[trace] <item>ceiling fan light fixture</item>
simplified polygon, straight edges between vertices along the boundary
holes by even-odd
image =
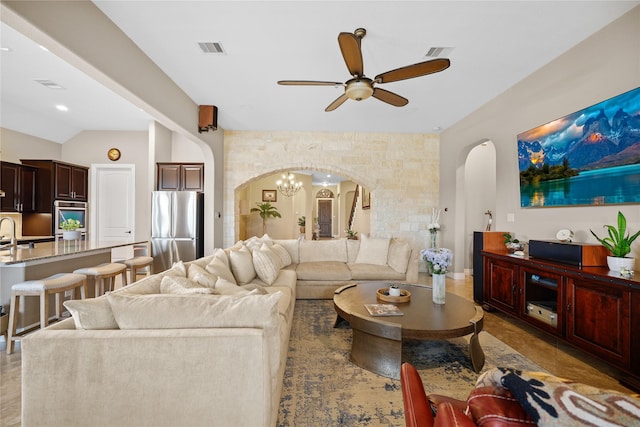
[[[354,79],[347,82],[345,92],[348,97],[353,100],[360,101],[369,98],[373,94],[373,90],[372,81],[367,78],[363,78],[359,79]]]

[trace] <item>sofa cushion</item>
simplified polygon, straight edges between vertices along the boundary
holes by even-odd
[[[232,250],[230,253],[231,269],[238,284],[245,284],[251,282],[256,276],[256,272],[253,263],[253,258],[249,249],[245,245],[239,250]]]
[[[343,280],[351,280],[352,275],[350,270],[346,263],[335,261],[320,261],[316,262],[305,262],[298,264],[296,269],[297,279],[300,280],[324,280],[328,281]]]
[[[283,267],[289,266],[292,262],[292,261],[291,257],[288,251],[281,245],[277,243],[275,243],[270,247],[273,251],[279,258],[281,263],[280,265],[281,269]]]
[[[188,266],[187,277],[188,279],[195,282],[199,284],[213,289],[216,283],[217,277],[209,273],[202,267],[196,264],[192,264]]]
[[[309,240],[303,239],[300,242],[300,263],[322,261],[334,261],[346,263],[347,261],[346,239],[307,241]]]
[[[282,294],[233,296],[168,294],[140,295],[121,295],[112,293],[107,296],[117,323],[120,329],[175,329],[198,328],[235,327],[254,327],[265,328],[272,327],[273,318],[277,316],[278,302]]]
[[[162,278],[160,289],[162,294],[211,294],[215,293],[213,287],[207,287],[200,284],[187,278],[170,276],[166,276]]]
[[[370,264],[348,264],[351,274],[353,280],[405,280],[405,275],[396,271],[390,267]]]
[[[390,238],[373,238],[369,237],[364,233],[361,238],[361,243],[355,263],[360,264],[387,265]]]
[[[278,244],[285,248],[291,258],[291,263],[295,264],[299,264],[299,251],[300,241],[297,239],[285,239],[281,240],[274,240],[274,244]]]
[[[118,325],[112,311],[110,303],[106,297],[100,298],[93,298],[81,300],[69,300],[62,302],[72,316],[76,329],[94,330],[111,329],[118,329]]]
[[[218,257],[214,257],[209,264],[206,265],[205,270],[217,278],[221,277],[230,282],[235,283],[237,282],[233,274],[227,265]]]
[[[259,278],[268,285],[271,285],[276,279],[280,270],[282,261],[278,255],[272,250],[270,246],[263,244],[262,247],[253,251],[253,264],[256,273]]]
[[[265,234],[261,237],[254,236],[244,241],[243,244],[248,248],[250,252],[260,248],[264,244],[271,246],[274,242],[268,234]]]
[[[348,239],[346,240],[347,250],[347,262],[350,263],[355,263],[359,251],[360,245],[360,240]]]
[[[390,243],[389,248],[387,264],[396,271],[400,273],[405,274],[407,270],[410,257],[412,252],[411,248],[407,242],[404,242],[397,239],[392,239]]]
[[[242,296],[252,294],[267,294],[260,285],[253,284],[237,285],[222,278],[218,278],[215,287],[215,293],[222,295],[233,295]],[[257,291],[259,287],[260,291]]]

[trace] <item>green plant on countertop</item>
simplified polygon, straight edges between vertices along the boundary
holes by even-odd
[[[276,218],[281,218],[281,215],[275,206],[268,202],[262,203],[257,202],[257,208],[252,208],[250,212],[258,212],[260,217],[262,218],[263,228],[263,234],[266,234],[266,220],[271,217]]]
[[[75,219],[66,219],[60,223],[60,228],[61,228],[65,231],[74,231],[81,227],[82,225],[80,221]]]
[[[612,257],[619,257],[623,258],[631,252],[631,245],[640,235],[640,231],[639,231],[633,235],[629,235],[626,228],[627,223],[624,215],[619,210],[618,215],[618,221],[617,228],[612,225],[604,225],[603,227],[607,228],[608,233],[608,237],[600,238],[591,230],[590,231],[595,238],[610,252]]]

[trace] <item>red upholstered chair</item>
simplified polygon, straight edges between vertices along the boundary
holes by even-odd
[[[400,377],[403,399],[406,427],[417,427],[432,426],[434,422],[429,402],[427,398],[421,378],[414,366],[408,363],[403,363],[401,367]]]
[[[430,426],[443,427],[456,426],[460,427],[475,426],[474,422],[467,416],[463,412],[466,407],[466,402],[444,396],[436,395],[426,395],[421,377],[413,365],[406,362],[402,364],[400,376],[404,407],[405,417],[405,422],[407,427],[432,427]],[[432,412],[432,406],[437,407],[438,416],[434,419]]]

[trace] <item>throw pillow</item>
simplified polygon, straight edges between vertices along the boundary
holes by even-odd
[[[209,273],[203,268],[195,264],[191,264],[188,269],[188,273],[187,278],[202,285],[210,288],[214,288],[217,277]]]
[[[236,281],[231,271],[220,258],[216,257],[205,267],[206,271],[217,278],[222,277],[226,280],[235,284]]]
[[[179,261],[175,263],[174,263],[170,269],[165,272],[165,275],[170,275],[182,277],[186,277],[187,275],[187,269],[183,261]]]
[[[374,238],[368,237],[365,233],[361,237],[361,242],[357,257],[356,258],[356,264],[387,265],[390,238]]]
[[[260,249],[254,250],[253,255],[253,263],[257,275],[262,281],[269,285],[273,284],[278,276],[280,270],[281,260],[279,256],[267,245],[264,243]]]
[[[252,255],[248,248],[244,247],[239,250],[232,250],[230,254],[231,268],[232,271],[237,283],[241,285],[251,282],[256,276],[256,272],[253,263]]]
[[[215,293],[213,288],[203,286],[187,278],[168,276],[164,276],[161,282],[161,294],[211,294]]]
[[[280,268],[286,267],[292,263],[292,260],[290,255],[286,249],[281,245],[276,243],[274,243],[270,248],[280,259],[281,263]]]
[[[118,325],[112,311],[110,303],[106,297],[100,298],[92,298],[81,300],[67,300],[62,303],[67,309],[73,318],[76,329],[95,330],[114,329],[118,329]]]
[[[389,246],[388,257],[388,265],[396,271],[400,273],[406,273],[408,266],[409,261],[411,254],[411,248],[408,243],[396,239],[392,239]]]

